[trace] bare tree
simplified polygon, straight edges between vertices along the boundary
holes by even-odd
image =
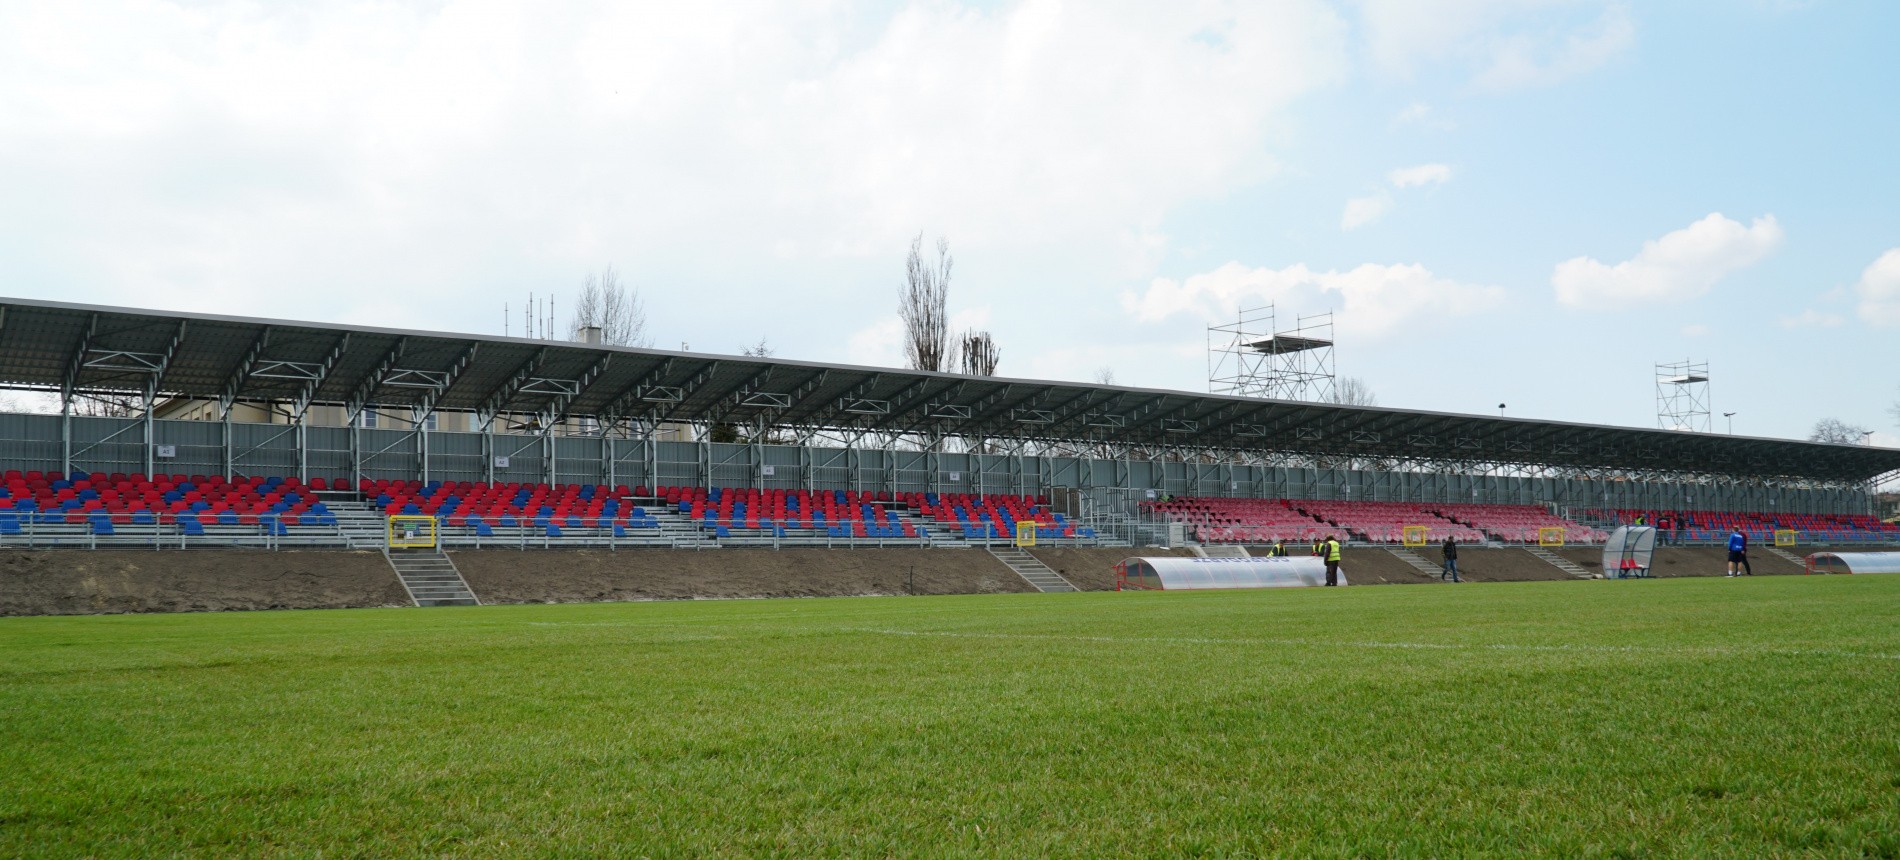
[[[1844,444],[1860,444],[1870,429],[1846,423],[1836,418],[1825,418],[1816,422],[1809,437],[1809,441],[1825,443]]]
[[[958,350],[962,374],[976,376],[994,376],[1000,360],[1000,349],[987,331],[966,330],[958,339]]]
[[[741,347],[741,355],[749,357],[765,358],[772,357],[776,351],[769,345],[766,337],[762,336],[758,344]]]
[[[1112,368],[1107,365],[1097,369],[1093,376],[1093,381],[1100,385],[1108,386],[1117,384],[1115,374]]]
[[[904,324],[906,357],[912,370],[942,371],[953,363],[949,350],[947,299],[954,259],[948,253],[947,240],[940,238],[937,243],[937,260],[933,267],[923,255],[923,234],[919,233],[914,239],[907,258],[905,285],[900,297],[900,316]]]
[[[1355,406],[1377,406],[1377,399],[1370,387],[1363,379],[1356,377],[1345,377],[1337,380],[1331,402],[1337,404]]]
[[[589,273],[585,278],[573,317],[572,332],[576,334],[587,328],[600,327],[602,334],[602,342],[609,345],[643,347],[651,346],[643,303],[637,291],[623,285],[615,269],[610,264],[597,273]]]
[[[72,414],[80,416],[101,417],[130,417],[144,415],[143,397],[135,394],[108,394],[74,393],[72,403]]]

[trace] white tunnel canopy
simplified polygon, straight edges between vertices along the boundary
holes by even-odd
[[[1319,586],[1325,585],[1325,563],[1315,556],[1253,557],[1165,557],[1130,557],[1122,563],[1125,584],[1138,588],[1158,590],[1224,589]],[[1343,571],[1339,577],[1340,586],[1346,584]]]
[[[1815,572],[1863,574],[1874,573],[1900,573],[1900,552],[1885,551],[1881,552],[1816,552],[1808,557],[1809,569]]]

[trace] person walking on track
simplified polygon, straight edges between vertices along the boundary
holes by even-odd
[[[1452,582],[1461,582],[1458,567],[1458,551],[1455,538],[1448,536],[1442,545],[1443,561],[1443,570],[1441,574],[1441,580],[1448,580]]]
[[[1330,535],[1324,540],[1324,555],[1327,586],[1337,586],[1338,576],[1341,557],[1341,547],[1337,538]]]
[[[1747,535],[1737,526],[1728,538],[1727,546],[1728,552],[1727,577],[1735,577],[1743,575],[1742,571],[1746,561]]]

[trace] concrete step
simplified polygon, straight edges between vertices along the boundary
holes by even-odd
[[[1806,559],[1777,547],[1769,546],[1764,548],[1770,553],[1800,567],[1806,569],[1807,563]]]
[[[1436,565],[1427,560],[1409,548],[1401,547],[1396,548],[1388,547],[1388,551],[1422,573],[1429,576],[1442,576],[1444,572],[1442,565]]]
[[[1570,575],[1582,579],[1592,579],[1599,578],[1596,574],[1592,574],[1588,570],[1541,547],[1526,547],[1526,551]]]
[[[448,557],[438,550],[425,552],[386,552],[385,557],[417,607],[480,605],[479,601]]]
[[[1079,590],[1056,572],[1028,553],[1014,548],[992,548],[988,551],[1040,592],[1071,592]]]

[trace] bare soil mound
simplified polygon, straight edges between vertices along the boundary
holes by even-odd
[[[1655,552],[1651,574],[1660,577],[1719,576],[1726,574],[1727,552],[1722,547],[1687,547],[1671,546],[1658,548]],[[1805,569],[1757,546],[1748,553],[1750,564],[1756,575],[1786,575],[1803,573]],[[1567,547],[1553,551],[1595,573],[1602,573],[1602,551],[1600,547]]]
[[[1578,579],[1521,548],[1486,548],[1461,546],[1459,553],[1460,574],[1462,579],[1479,582],[1565,581]],[[1423,553],[1430,561],[1437,562],[1440,554],[1434,549]]]
[[[618,551],[578,550],[523,551],[507,550],[468,550],[449,553],[469,585],[484,603],[551,603],[628,600],[980,593],[1034,591],[1031,586],[986,551],[953,549],[864,549],[852,550],[799,549],[639,550]]]
[[[1039,548],[1028,550],[1031,554],[1056,571],[1079,589],[1086,591],[1109,591],[1115,588],[1116,576],[1112,566],[1130,557],[1191,556],[1192,552],[1185,549],[1165,549],[1154,547],[1082,548]]]
[[[282,552],[230,550],[185,551],[54,550],[48,551],[0,551],[0,615],[37,615],[364,607],[413,605],[389,565],[379,553],[339,551]]]

